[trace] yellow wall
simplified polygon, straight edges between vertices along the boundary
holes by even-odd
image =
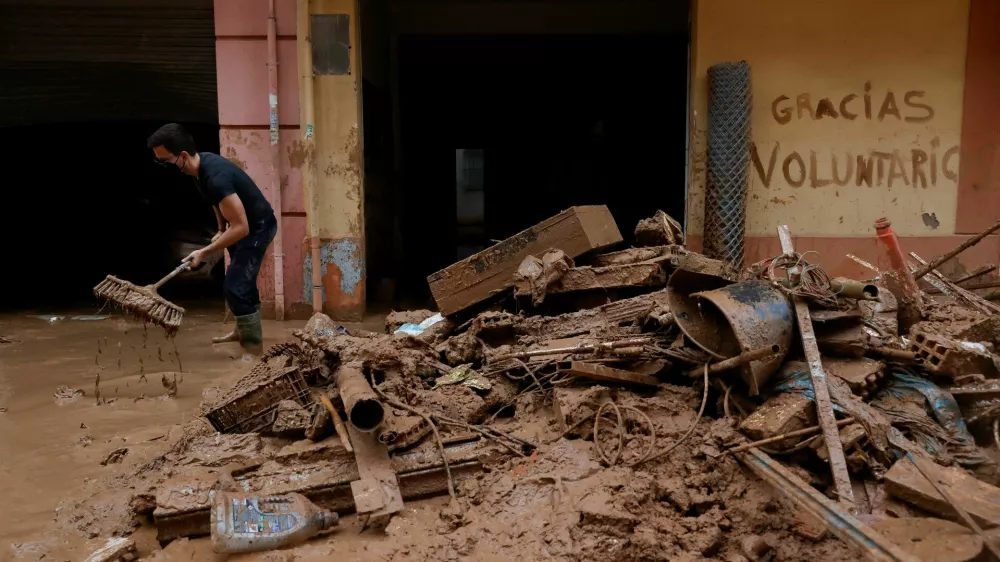
[[[835,3],[812,0],[697,0],[694,17],[690,181],[688,201],[688,232],[693,235],[703,234],[708,91],[707,68],[719,62],[747,60],[752,67],[753,93],[752,134],[760,166],[750,165],[747,236],[774,236],[777,224],[788,224],[795,235],[832,236],[869,236],[875,218],[889,216],[897,233],[916,236],[941,236],[955,233],[957,183],[969,0],[845,0]],[[863,181],[858,187],[857,156],[872,160],[871,188]],[[842,99],[849,96],[845,109],[858,116],[852,120],[840,116]],[[870,84],[871,118],[865,112],[866,83]],[[833,181],[832,158],[836,158],[840,182]],[[817,119],[816,109],[822,100],[826,111]],[[769,183],[763,180],[775,157]],[[928,120],[928,110],[916,104],[929,106],[934,115]],[[787,110],[791,120],[780,124]],[[783,171],[787,158],[788,176]]]
[[[347,75],[315,75],[316,167],[316,179],[319,191],[320,238],[359,237],[363,236],[363,177],[360,106],[360,69],[358,32],[359,20],[355,0],[313,0],[311,14],[350,14],[351,55],[351,73]]]

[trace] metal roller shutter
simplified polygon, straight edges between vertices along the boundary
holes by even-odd
[[[67,122],[119,120],[168,120],[212,123],[218,120],[213,0],[0,0],[0,126],[9,126]]]

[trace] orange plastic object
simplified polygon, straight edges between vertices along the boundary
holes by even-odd
[[[875,221],[876,237],[884,250],[885,255],[891,267],[902,283],[904,294],[915,302],[919,302],[920,290],[905,259],[897,237],[891,228],[891,222],[884,217]]]

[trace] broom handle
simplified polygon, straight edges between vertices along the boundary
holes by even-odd
[[[158,289],[164,284],[173,278],[180,273],[191,269],[189,263],[183,263],[153,285],[150,287],[154,291]]]

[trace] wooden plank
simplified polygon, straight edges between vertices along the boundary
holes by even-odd
[[[655,246],[653,247],[630,248],[621,251],[603,254],[594,257],[586,262],[587,265],[594,267],[604,267],[618,265],[625,265],[656,260],[666,260],[673,256],[687,253],[683,247],[679,246]]]
[[[433,274],[428,277],[428,282],[440,312],[444,315],[451,315],[485,300],[511,287],[514,273],[525,258],[532,255],[540,257],[550,249],[560,249],[569,257],[576,257],[590,251],[605,248],[622,241],[622,236],[608,208],[602,205],[573,207],[472,256]]]
[[[987,315],[1000,313],[1000,306],[986,300],[972,292],[957,285],[935,269],[931,269],[927,280],[937,279],[945,287],[937,286],[942,292],[947,293],[944,287],[952,291],[961,299],[965,301],[974,308]],[[926,268],[928,263],[914,252],[910,252],[911,256]]]
[[[985,528],[1000,527],[1000,489],[979,480],[960,469],[940,466],[925,460],[920,464],[926,472],[980,525]],[[926,479],[909,459],[903,458],[895,463],[885,475],[886,490],[889,495],[946,519],[957,519],[957,515],[947,500],[937,493],[931,482]]]
[[[586,267],[571,268],[557,281],[546,288],[546,294],[562,294],[590,290],[601,290],[632,287],[660,287],[665,286],[667,279],[666,273],[660,263],[648,262],[642,263],[602,267],[598,268]],[[531,288],[527,281],[514,283],[517,295],[531,295]]]
[[[650,386],[658,386],[660,382],[657,378],[650,376],[605,366],[599,364],[576,361],[562,362],[558,364],[558,371],[597,381],[624,384],[636,384]]]
[[[352,444],[355,450],[355,458],[361,479],[350,483],[358,515],[366,515],[372,517],[380,517],[400,512],[404,506],[397,475],[392,467],[387,445],[379,442],[374,432],[362,433],[349,424],[347,430]]]
[[[809,366],[810,376],[815,395],[817,414],[824,438],[836,491],[841,501],[850,504],[854,503],[853,490],[830,397],[826,373],[823,366],[807,303],[803,298],[794,296],[793,300],[805,355]],[[790,232],[786,224],[777,227],[783,253],[787,255],[795,254]],[[789,278],[794,278],[802,272],[797,265],[788,271]]]

